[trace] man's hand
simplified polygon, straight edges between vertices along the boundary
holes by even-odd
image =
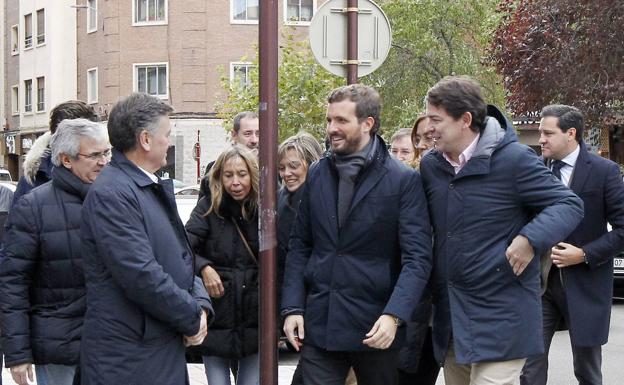
[[[506,251],[506,256],[512,268],[515,275],[519,277],[522,273],[534,257],[534,252],[533,248],[526,237],[518,234],[514,239]]]
[[[221,281],[219,274],[213,268],[209,266],[205,266],[201,271],[202,280],[210,297],[217,298],[221,298],[224,294],[224,287]]]
[[[579,264],[584,262],[584,253],[582,249],[568,243],[561,242],[551,249],[551,258],[553,262],[557,267],[561,268]]]
[[[372,348],[381,349],[385,349],[389,348],[394,340],[397,329],[397,326],[393,317],[389,315],[385,314],[380,316],[371,329],[366,335],[367,338],[363,340],[364,344]]]
[[[25,363],[23,364],[17,365],[10,368],[10,371],[13,379],[17,385],[28,385],[28,379],[30,382],[34,382],[33,371],[31,363]]]
[[[184,342],[185,346],[189,346],[200,345],[206,337],[207,333],[207,315],[206,311],[202,309],[202,313],[200,319],[200,326],[199,330],[197,334],[193,336],[184,336]]]
[[[287,338],[290,343],[295,349],[296,351],[300,351],[300,349],[303,345],[302,341],[305,337],[304,324],[304,317],[301,315],[288,315],[285,320],[283,329]]]

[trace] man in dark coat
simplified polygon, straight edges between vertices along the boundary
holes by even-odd
[[[81,350],[81,372],[83,385],[138,384],[180,385],[189,383],[185,358],[185,345],[199,345],[207,334],[207,322],[212,313],[210,301],[200,279],[193,279],[193,255],[183,226],[177,213],[171,180],[161,180],[154,173],[165,164],[171,129],[168,115],[173,110],[160,99],[144,94],[135,93],[117,103],[110,112],[108,124],[109,137],[113,148],[112,161],[93,185],[85,201],[83,212],[82,233],[87,300],[87,311],[84,323]]]
[[[66,119],[76,119],[83,118],[95,122],[99,122],[99,117],[91,105],[89,105],[82,101],[72,100],[61,103],[53,108],[50,115],[49,126],[49,132],[47,132],[36,140],[25,158],[23,166],[24,175],[19,179],[13,199],[14,206],[20,197],[26,194],[32,189],[45,183],[51,179],[53,164],[50,158],[50,153],[49,144],[50,138],[55,132],[60,122]]]
[[[303,188],[299,214],[291,236],[284,277],[282,311],[285,317],[284,330],[292,346],[303,347],[301,358],[304,382],[308,385],[343,385],[349,368],[353,367],[359,384],[393,385],[397,383],[396,361],[402,338],[395,338],[399,326],[410,317],[426,285],[431,269],[431,236],[426,203],[418,173],[390,156],[382,138],[376,134],[380,125],[380,102],[378,93],[372,88],[361,85],[351,85],[335,89],[328,98],[327,131],[332,150],[310,169]]]
[[[0,265],[0,317],[2,333],[2,341],[7,365],[17,385],[26,385],[28,377],[32,382],[32,364],[34,364],[38,382],[42,384],[57,385],[71,384],[78,365],[82,325],[86,306],[80,235],[81,213],[83,201],[92,183],[110,159],[110,146],[106,129],[102,125],[83,119],[63,120],[50,141],[50,159],[55,166],[52,171],[52,180],[26,194],[12,209],[9,218],[3,249],[4,257]]]
[[[485,105],[480,87],[474,80],[464,77],[446,77],[430,89],[426,97],[426,108],[431,134],[436,142],[436,148],[423,158],[421,170],[434,232],[434,263],[432,282],[434,308],[433,337],[436,359],[444,367],[445,383],[460,385],[488,383],[504,385],[517,383],[526,357],[543,352],[539,290],[539,258],[534,258],[568,235],[582,219],[582,201],[554,178],[530,147],[519,144],[511,124],[495,107]]]
[[[556,177],[569,187],[583,200],[585,214],[582,222],[564,241],[557,244],[546,256],[542,274],[545,291],[542,297],[543,325],[545,353],[528,358],[520,383],[528,385],[545,385],[547,381],[548,361],[548,352],[554,333],[563,320],[569,329],[573,356],[574,374],[581,385],[602,385],[601,360],[601,345],[607,343],[609,330],[613,284],[613,257],[624,249],[624,188],[618,164],[588,152],[582,139],[584,122],[583,115],[577,108],[564,105],[552,105],[542,108],[540,127],[540,141],[542,152]],[[607,232],[607,221],[614,230]]]

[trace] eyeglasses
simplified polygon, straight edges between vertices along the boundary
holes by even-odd
[[[100,159],[109,159],[111,156],[111,149],[109,149],[102,152],[96,152],[89,154],[85,154],[79,153],[76,155],[82,156],[86,158],[91,160],[96,161]]]

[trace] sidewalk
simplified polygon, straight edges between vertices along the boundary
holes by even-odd
[[[204,372],[204,368],[202,364],[187,364],[191,385],[207,385],[206,377]],[[295,365],[279,365],[278,376],[279,385],[290,385],[293,373],[295,369]],[[15,385],[15,384],[8,369],[4,368],[2,370],[2,385]]]

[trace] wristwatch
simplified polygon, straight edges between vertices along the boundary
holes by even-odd
[[[393,315],[391,315],[394,321],[396,327],[399,327],[403,325],[404,323],[404,321],[398,317]]]

